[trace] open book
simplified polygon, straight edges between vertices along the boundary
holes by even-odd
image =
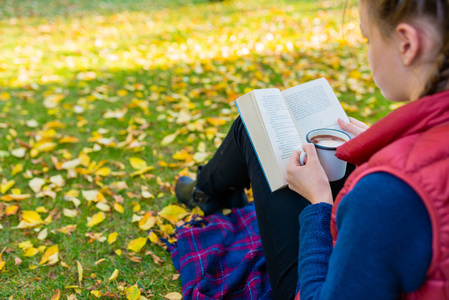
[[[349,120],[327,80],[321,78],[281,91],[274,88],[254,90],[238,98],[235,102],[259,160],[271,190],[275,191],[287,185],[286,178],[286,169],[293,151],[301,149],[301,144],[306,142],[306,136],[309,131],[319,128],[330,128],[342,130],[338,124],[337,119],[341,118],[349,123]]]

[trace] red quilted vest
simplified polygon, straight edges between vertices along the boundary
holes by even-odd
[[[356,169],[347,180],[344,187],[337,196],[332,212],[331,229],[334,245],[338,236],[336,221],[336,213],[341,200],[357,183],[362,177],[374,172],[387,172],[401,179],[414,189],[423,201],[430,216],[432,228],[432,244],[433,254],[426,280],[417,291],[402,295],[401,299],[421,299],[432,300],[449,299],[449,91],[419,99],[401,107],[376,123],[369,129],[337,149],[337,157],[357,165]],[[295,299],[300,300],[299,292]]]
[[[432,228],[432,244],[433,254],[426,280],[418,290],[404,295],[400,299],[449,299],[449,90],[435,95],[426,97],[410,103],[398,109],[376,123],[368,130],[342,146],[337,151],[337,156],[358,166],[348,179],[337,197],[332,213],[331,229],[334,245],[337,239],[336,214],[340,201],[356,184],[362,177],[374,172],[387,172],[401,179],[414,189],[424,203],[430,216]]]

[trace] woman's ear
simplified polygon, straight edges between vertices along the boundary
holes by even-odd
[[[414,62],[418,55],[421,49],[422,45],[421,46],[422,41],[420,40],[419,31],[415,26],[405,23],[399,23],[396,28],[396,34],[399,40],[399,47],[400,53],[404,66],[410,66]]]

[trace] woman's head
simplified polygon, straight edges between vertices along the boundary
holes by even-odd
[[[369,45],[368,56],[375,81],[386,98],[395,101],[402,101],[413,100],[421,96],[433,94],[446,89],[448,85],[449,71],[449,0],[360,0],[360,12],[362,32],[368,40]]]

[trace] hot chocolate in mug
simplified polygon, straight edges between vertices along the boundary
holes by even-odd
[[[317,154],[321,164],[330,182],[339,180],[345,176],[347,162],[336,158],[336,150],[338,146],[340,146],[352,138],[346,133],[339,130],[322,128],[310,131],[306,136],[307,142],[314,144],[317,151]],[[304,166],[304,160],[307,154],[303,151],[300,156],[300,164]]]

